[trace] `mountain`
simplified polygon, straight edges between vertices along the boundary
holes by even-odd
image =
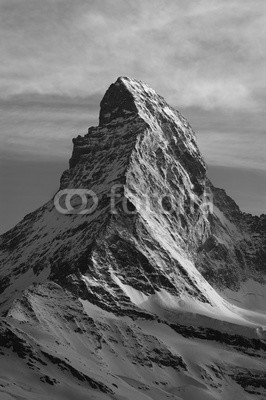
[[[144,83],[122,76],[109,87],[100,104],[99,126],[89,128],[88,133],[73,139],[74,146],[68,169],[62,175],[58,192],[48,203],[27,216],[0,239],[0,311],[2,315],[0,329],[0,352],[2,371],[0,377],[0,398],[7,399],[135,399],[145,400],[188,399],[264,399],[266,394],[266,337],[265,332],[266,216],[254,216],[242,212],[224,190],[215,188],[207,177],[206,166],[198,148],[193,130],[184,117]]]

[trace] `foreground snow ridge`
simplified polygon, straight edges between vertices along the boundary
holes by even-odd
[[[74,146],[68,169],[62,174],[59,190],[90,189],[97,195],[98,205],[93,213],[61,214],[56,208],[53,199],[26,217],[16,226],[0,237],[0,366],[0,399],[49,400],[53,399],[176,400],[261,400],[266,398],[266,333],[265,301],[266,217],[244,214],[224,190],[215,188],[207,177],[206,166],[198,148],[193,130],[184,117],[144,83],[121,76],[107,90],[100,104],[99,126],[89,128],[88,133],[73,139]],[[73,198],[73,207],[79,209],[78,199]],[[206,192],[210,203],[206,208]]]

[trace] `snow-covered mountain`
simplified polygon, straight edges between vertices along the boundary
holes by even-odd
[[[62,174],[59,191],[53,199],[26,217],[10,231],[0,237],[0,310],[2,314],[0,330],[0,399],[41,399],[190,399],[264,399],[266,394],[265,354],[266,298],[266,216],[253,216],[243,213],[224,190],[215,188],[208,179],[205,164],[197,146],[194,132],[184,117],[144,83],[123,77],[110,86],[102,100],[98,127],[91,127],[86,135],[73,140],[74,146],[69,169]],[[64,191],[92,190],[99,201],[93,212],[80,211],[80,197],[76,194],[69,205],[74,210],[67,214],[61,212],[67,199],[55,202]],[[87,210],[92,207],[94,198],[88,197]]]

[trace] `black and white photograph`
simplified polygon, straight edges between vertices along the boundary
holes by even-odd
[[[266,400],[266,11],[266,0],[0,0],[0,362],[0,400]]]

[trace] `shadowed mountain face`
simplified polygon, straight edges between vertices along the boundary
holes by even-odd
[[[0,389],[6,398],[77,399],[175,399],[263,399],[265,395],[265,318],[262,313],[265,308],[266,216],[256,217],[241,212],[233,200],[221,189],[214,188],[206,175],[206,167],[196,143],[194,132],[183,116],[145,84],[128,78],[119,78],[107,91],[102,100],[98,127],[91,127],[86,135],[73,139],[74,147],[68,170],[62,174],[58,195],[42,207],[27,216],[13,229],[1,236],[0,309],[3,317],[0,329],[0,357],[6,373],[0,376]],[[82,208],[81,202],[84,189],[88,196]]]

